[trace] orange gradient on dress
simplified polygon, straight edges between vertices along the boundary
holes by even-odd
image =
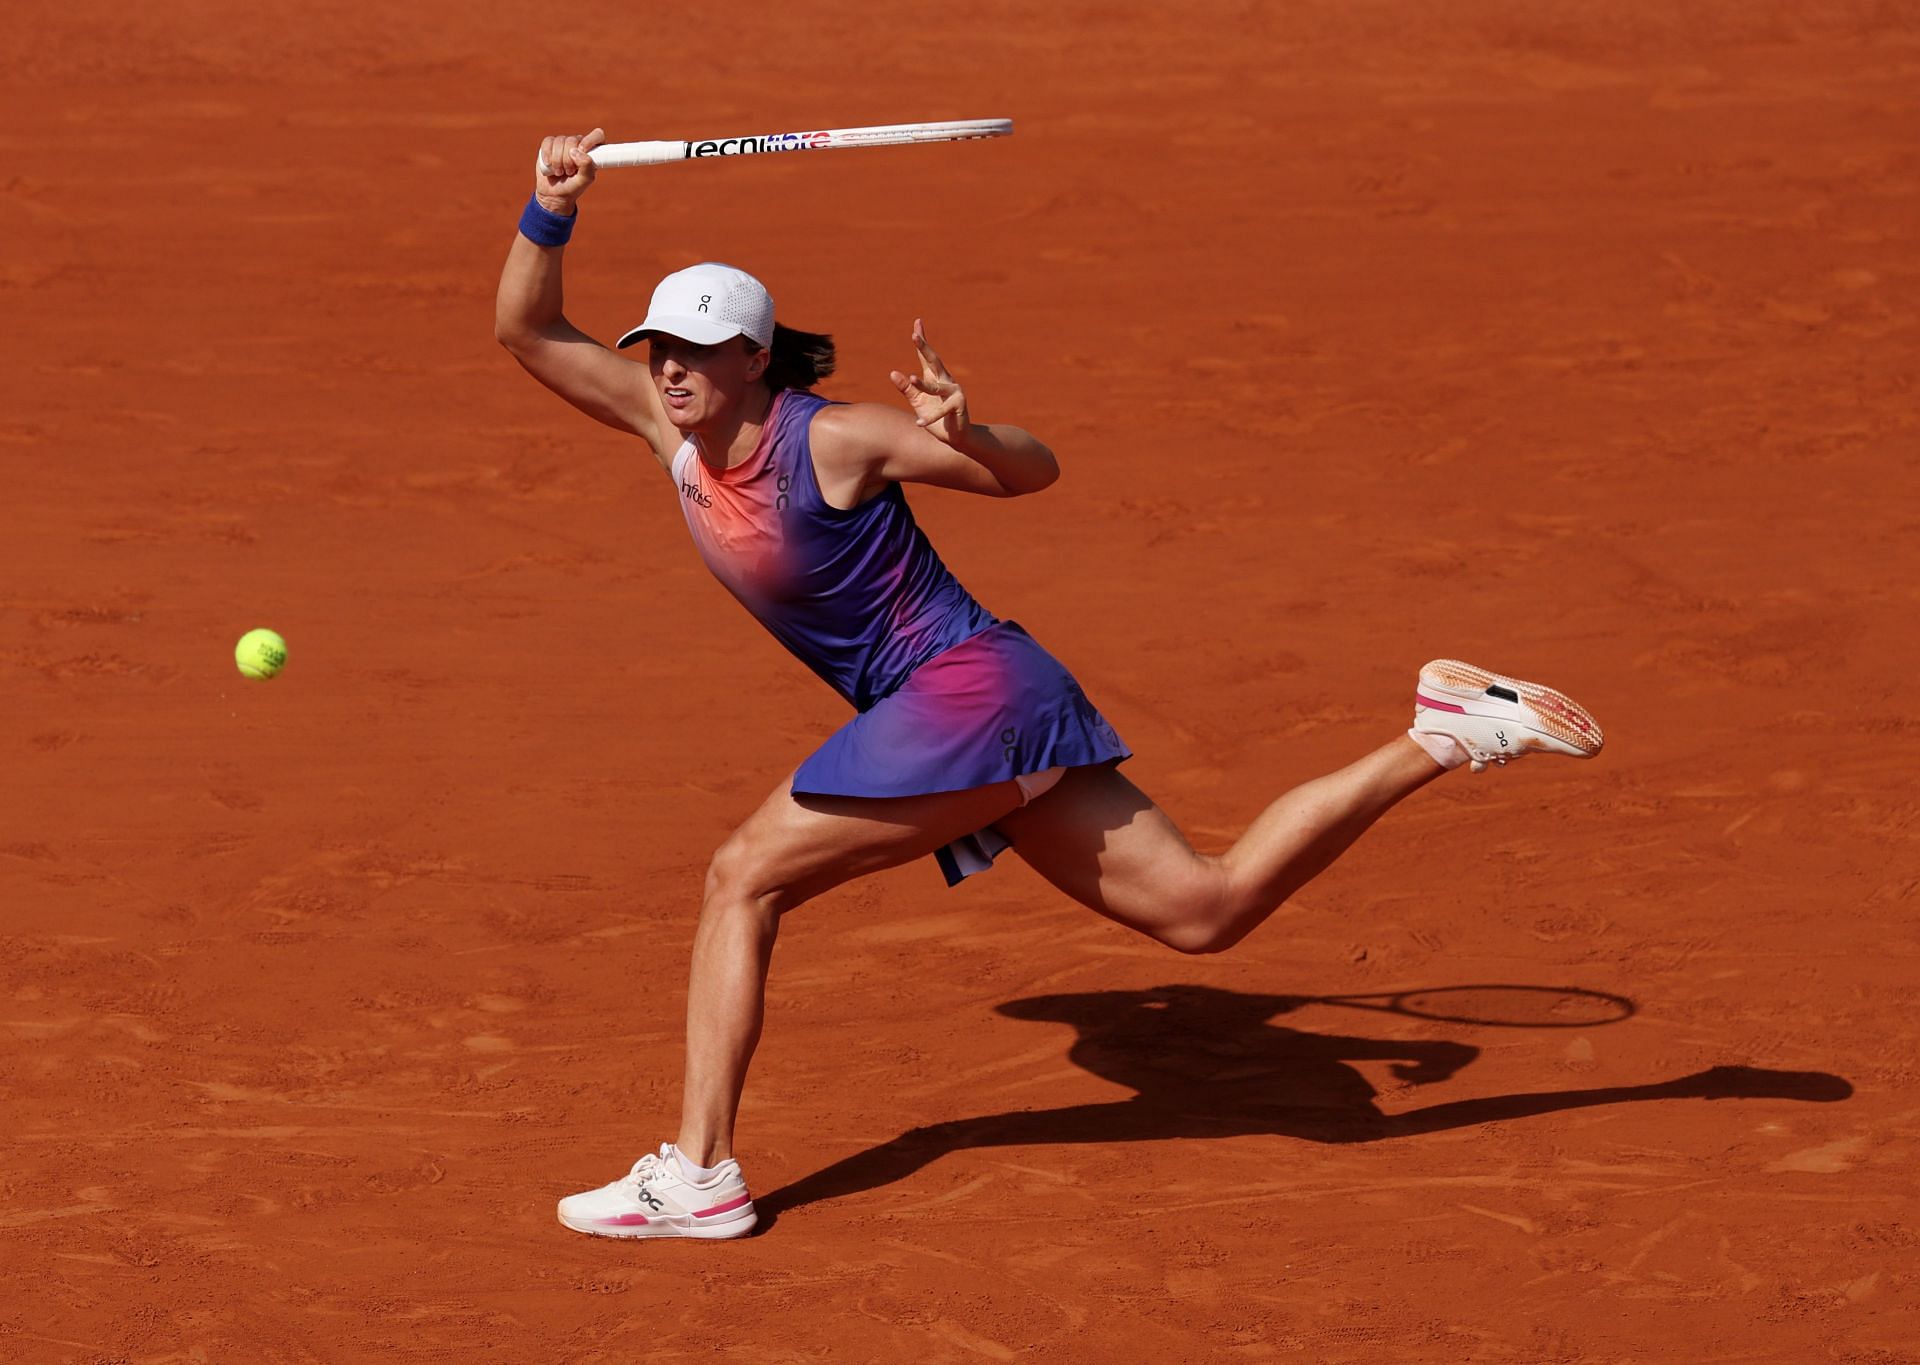
[[[789,480],[778,472],[770,456],[776,417],[787,394],[777,395],[753,454],[731,469],[714,470],[702,460],[690,442],[675,456],[674,475],[698,551],[722,583],[749,605],[780,599],[791,586],[782,570],[786,563],[784,527],[780,515],[787,492],[779,486]]]

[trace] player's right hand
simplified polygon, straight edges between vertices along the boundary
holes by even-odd
[[[966,395],[926,337],[922,320],[916,318],[911,336],[920,360],[921,374],[912,376],[896,370],[890,373],[891,380],[913,407],[917,424],[946,444],[959,448],[970,422]]]
[[[537,159],[535,193],[543,207],[565,217],[575,212],[575,201],[595,177],[596,167],[586,152],[606,142],[606,135],[602,129],[597,128],[583,136],[551,136],[543,139]]]

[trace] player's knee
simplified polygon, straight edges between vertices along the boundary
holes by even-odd
[[[736,831],[715,851],[710,860],[705,879],[703,907],[707,912],[736,912],[750,910],[759,913],[777,914],[792,907],[793,897],[774,874],[769,860],[759,853],[752,838]]]
[[[1224,952],[1240,942],[1246,933],[1233,926],[1214,922],[1202,921],[1174,925],[1154,935],[1159,941],[1183,954],[1190,955],[1208,955]]]
[[[1166,908],[1173,912],[1164,928],[1155,932],[1153,937],[1179,952],[1190,955],[1205,955],[1226,951],[1244,938],[1249,926],[1242,923],[1229,896],[1223,879],[1211,868],[1204,868],[1205,875],[1197,875],[1179,887],[1169,889]]]
[[[757,899],[759,878],[754,857],[749,843],[736,834],[719,846],[711,856],[705,877],[704,902],[709,907]]]

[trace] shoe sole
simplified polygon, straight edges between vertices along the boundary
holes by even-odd
[[[681,1237],[708,1240],[730,1239],[745,1236],[757,1225],[757,1212],[749,1205],[727,1219],[681,1226],[665,1221],[616,1227],[571,1220],[564,1214],[558,1214],[558,1221],[569,1229],[586,1235],[621,1239]]]
[[[1555,689],[1485,670],[1458,660],[1434,660],[1421,669],[1420,685],[1448,695],[1431,699],[1447,706],[1459,705],[1464,713],[1507,720],[1516,706],[1523,714],[1520,718],[1530,728],[1569,747],[1574,756],[1589,758],[1599,753],[1605,741],[1601,727],[1588,711]],[[1487,702],[1490,693],[1495,705],[1478,710],[1470,709],[1475,701]],[[1503,701],[1495,687],[1513,695],[1504,708],[1496,706]]]

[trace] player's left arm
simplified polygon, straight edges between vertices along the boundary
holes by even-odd
[[[1030,433],[1017,426],[972,422],[965,393],[927,341],[921,321],[916,320],[912,337],[920,358],[920,374],[891,373],[893,381],[911,405],[911,414],[876,404],[857,404],[823,410],[814,423],[815,458],[826,456],[840,477],[832,481],[853,492],[852,502],[864,501],[890,482],[921,483],[989,496],[1011,497],[1039,491],[1057,480],[1060,469],[1051,450]]]

